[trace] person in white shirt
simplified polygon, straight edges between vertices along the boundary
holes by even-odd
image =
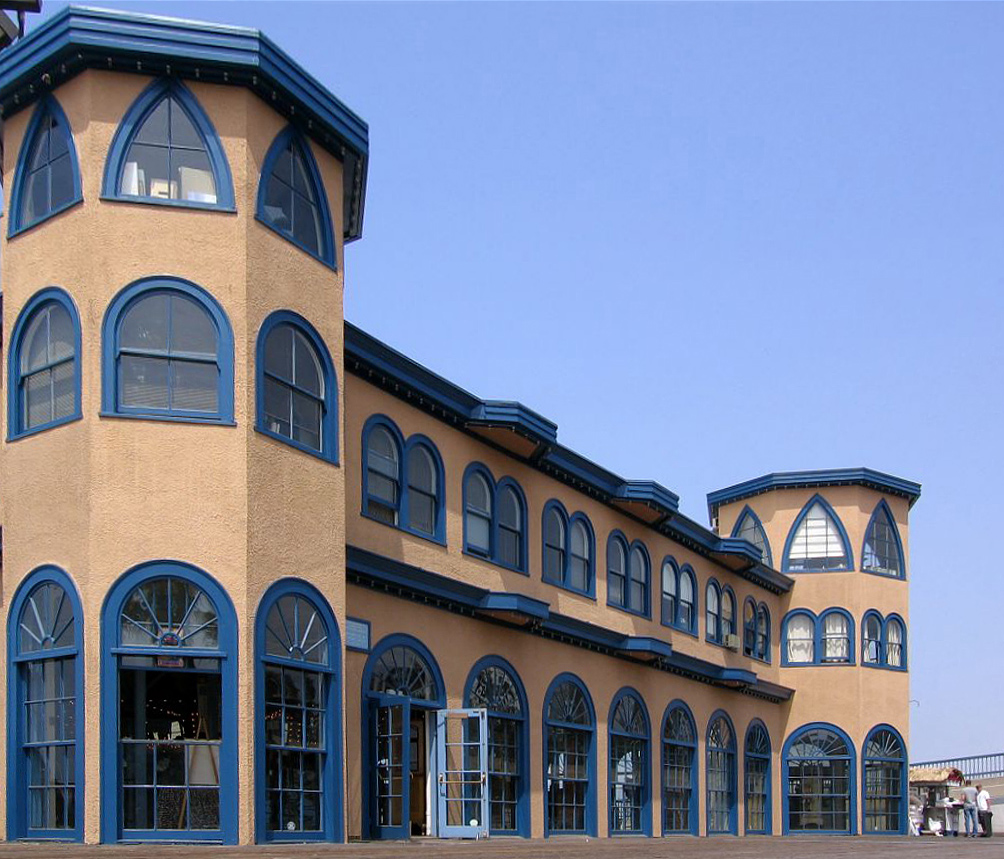
[[[976,787],[977,791],[977,805],[979,821],[983,831],[983,837],[992,837],[992,811],[990,807],[990,795],[988,791],[979,783]]]

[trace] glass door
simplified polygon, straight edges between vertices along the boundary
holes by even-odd
[[[438,828],[440,837],[477,838],[488,834],[487,757],[487,711],[483,709],[460,709],[437,711]]]
[[[410,768],[410,749],[407,731],[410,721],[410,701],[401,696],[380,696],[370,700],[373,746],[373,792],[374,836],[383,839],[407,839],[410,834],[410,794],[409,790]]]

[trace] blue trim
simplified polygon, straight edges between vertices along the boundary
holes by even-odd
[[[526,498],[519,484],[511,477],[502,477],[496,482],[489,468],[481,462],[474,461],[466,467],[462,479],[462,508],[464,541],[463,546],[463,553],[506,569],[523,574],[528,575],[527,565],[529,534]],[[468,538],[468,530],[467,491],[469,478],[475,473],[480,474],[487,483],[491,503],[490,546],[487,554],[481,549],[470,544]],[[498,499],[501,489],[507,487],[514,490],[520,513],[520,556],[518,566],[513,566],[503,562],[500,557],[498,532],[500,528],[499,509]]]
[[[706,831],[708,835],[719,834],[725,834],[738,835],[738,738],[731,718],[725,710],[719,708],[714,711],[708,720],[705,737],[705,772],[706,788],[705,793],[706,815]],[[731,734],[731,747],[728,751],[731,755],[730,777],[731,781],[730,790],[729,827],[727,831],[711,833],[711,816],[710,789],[707,785],[708,766],[711,749],[710,742],[710,735],[712,726],[718,718],[723,718],[729,727]]]
[[[372,761],[371,713],[369,703],[385,696],[370,691],[373,669],[382,654],[392,647],[399,646],[410,648],[417,652],[428,665],[436,686],[436,698],[430,701],[419,699],[402,697],[398,700],[409,702],[411,708],[430,710],[442,709],[447,706],[446,692],[442,673],[431,651],[418,639],[408,634],[393,633],[386,636],[373,646],[365,664],[360,686],[361,702],[361,755],[362,769],[361,802],[363,831],[371,838],[378,839],[380,834],[373,805],[373,788],[371,776],[375,771]],[[433,744],[435,738],[433,729]]]
[[[787,573],[797,573],[844,572],[854,570],[854,559],[850,541],[840,518],[832,507],[823,496],[818,493],[808,500],[796,518],[788,533],[785,543],[782,561],[782,572]],[[790,570],[789,555],[792,542],[802,522],[816,503],[820,504],[826,513],[833,521],[840,535],[844,548],[846,562],[844,566],[814,570]]]
[[[102,326],[102,416],[133,417],[156,420],[167,420],[207,424],[232,424],[234,419],[234,346],[232,329],[223,308],[211,294],[201,286],[181,278],[167,275],[159,275],[136,280],[121,290],[107,307]],[[153,292],[163,292],[179,294],[192,299],[205,310],[214,324],[217,334],[217,363],[219,370],[218,409],[215,415],[140,408],[120,407],[118,400],[118,376],[119,334],[122,320],[130,307],[137,301]]]
[[[77,420],[82,419],[81,400],[81,367],[82,355],[80,319],[76,306],[69,294],[59,287],[46,287],[30,298],[17,317],[12,331],[8,356],[8,424],[8,442]],[[75,405],[72,414],[29,429],[21,429],[23,418],[20,393],[21,387],[21,353],[24,335],[36,313],[50,302],[57,303],[67,311],[73,328],[74,344],[74,377],[73,381]]]
[[[907,745],[899,731],[891,725],[883,723],[873,727],[868,733],[862,746],[861,793],[863,800],[862,834],[887,836],[892,835],[908,835],[908,814],[910,793],[909,784],[909,756],[907,750]],[[867,749],[872,738],[878,731],[887,731],[893,734],[899,741],[903,750],[903,757],[900,764],[900,800],[899,804],[900,812],[899,828],[895,831],[873,830],[868,827],[868,819],[867,806],[868,799],[867,780]],[[873,758],[873,760],[889,763],[894,759],[888,758]]]
[[[84,620],[79,593],[73,580],[64,570],[53,565],[44,565],[35,569],[18,585],[9,609],[7,649],[9,662],[7,672],[7,780],[6,785],[7,841],[29,838],[40,838],[81,842],[83,838],[86,790],[85,777],[85,728],[87,724],[83,629]],[[25,685],[21,672],[15,664],[71,655],[75,658],[74,677],[76,689],[76,721],[74,745],[74,826],[72,830],[46,831],[28,830],[28,772],[22,747],[26,731],[24,712]],[[62,588],[70,602],[74,620],[74,646],[35,652],[16,659],[19,654],[17,629],[20,617],[29,596],[41,585],[52,581]]]
[[[588,785],[585,806],[585,829],[583,834],[595,837],[597,833],[597,783],[596,738],[597,728],[595,707],[587,687],[579,677],[569,672],[561,672],[550,682],[544,697],[542,711],[542,790],[544,837],[550,837],[552,833],[549,825],[547,784],[548,780],[548,735],[550,726],[568,727],[582,731],[588,731],[590,736],[587,766]],[[566,681],[574,684],[580,688],[589,711],[590,726],[572,725],[561,722],[550,722],[547,716],[551,700],[558,687]],[[564,830],[554,832],[555,835],[574,834]]]
[[[864,533],[861,552],[861,571],[890,578],[905,580],[907,576],[905,554],[898,526],[891,509],[883,497],[877,504],[870,518]],[[873,525],[878,515],[883,512],[887,516],[889,525],[893,533],[898,554],[900,574],[898,575],[883,572],[879,570],[866,567],[865,561],[866,554],[865,549]]]
[[[652,480],[629,480],[621,483],[613,493],[613,500],[629,503],[640,503],[645,504],[663,516],[672,516],[678,511],[679,503],[679,496]]]
[[[184,208],[192,208],[236,212],[235,198],[230,168],[220,139],[210,119],[195,96],[178,78],[160,77],[151,82],[130,106],[115,133],[106,158],[101,198],[107,200]],[[167,98],[174,98],[194,126],[206,149],[216,188],[217,201],[213,203],[123,194],[119,189],[128,154],[137,134],[155,109]]]
[[[672,712],[677,709],[682,710],[688,718],[694,742],[689,744],[673,741],[673,745],[685,745],[692,749],[691,766],[690,804],[688,814],[690,823],[689,834],[699,836],[699,783],[698,736],[695,719],[689,706],[682,699],[674,699],[667,706],[664,712],[659,739],[661,747],[661,801],[663,819],[661,825],[663,835],[679,835],[678,831],[665,829],[665,794],[666,786],[665,735],[667,722]]]
[[[275,138],[265,157],[260,176],[255,211],[255,219],[266,227],[310,256],[332,269],[337,270],[337,263],[333,224],[325,186],[309,143],[300,131],[292,125],[287,125]],[[277,160],[288,147],[292,147],[294,154],[299,154],[307,171],[318,212],[320,232],[320,248],[316,251],[310,249],[296,238],[291,229],[287,231],[279,228],[264,214],[264,208],[267,197],[267,187]]]
[[[262,323],[257,337],[255,358],[256,432],[277,440],[295,449],[335,465],[339,465],[338,436],[338,382],[335,368],[324,340],[311,323],[297,313],[287,310],[278,310],[271,313]],[[324,387],[323,407],[321,421],[321,451],[316,450],[296,440],[274,432],[267,427],[264,406],[264,387],[265,343],[272,329],[281,324],[287,324],[296,329],[309,340],[322,367]]]
[[[484,428],[505,427],[528,439],[543,445],[549,445],[556,442],[557,434],[557,426],[551,421],[520,403],[515,401],[486,400],[481,402],[471,411],[467,426],[471,428],[479,427]]]
[[[152,560],[135,566],[121,576],[106,595],[101,614],[101,812],[100,829],[102,842],[170,839],[178,841],[216,840],[235,845],[238,840],[238,759],[239,727],[237,617],[227,592],[208,574],[192,564],[171,560]],[[222,686],[221,714],[222,740],[220,747],[220,831],[179,831],[177,836],[157,830],[123,832],[120,802],[122,768],[119,743],[119,658],[112,651],[120,647],[120,618],[124,602],[134,589],[146,581],[166,576],[186,579],[202,590],[214,604],[218,616],[220,673]],[[127,648],[132,652],[149,653],[153,648]]]
[[[763,561],[768,567],[773,567],[773,562],[772,553],[769,540],[760,518],[748,503],[746,504],[737,519],[731,533],[731,538],[737,538],[747,516],[752,518],[763,539],[766,556]]]
[[[847,733],[833,724],[824,722],[811,722],[803,725],[788,735],[782,750],[782,776],[781,785],[782,795],[783,835],[857,834],[857,797],[856,754],[854,745]],[[793,832],[790,828],[789,801],[789,754],[791,746],[804,732],[816,729],[828,730],[838,735],[843,741],[848,749],[849,771],[848,785],[849,789],[849,806],[848,811],[849,831],[834,831],[814,830]]]
[[[523,683],[518,673],[512,665],[501,656],[487,655],[478,660],[469,671],[464,687],[463,695],[464,707],[472,707],[470,696],[473,684],[478,675],[487,667],[494,666],[501,668],[511,677],[515,685],[521,708],[520,727],[520,745],[518,762],[520,783],[520,793],[517,799],[517,825],[514,832],[504,831],[498,834],[514,834],[520,837],[529,838],[531,834],[530,739],[529,729],[530,713],[528,702]],[[511,714],[498,714],[508,719],[515,719]],[[489,709],[489,718],[493,715]]]
[[[8,208],[9,218],[8,239],[12,238],[24,232],[83,201],[80,167],[70,124],[57,99],[50,93],[45,93],[41,98],[23,136],[12,182],[12,191]],[[24,221],[23,214],[25,187],[30,169],[30,157],[44,121],[53,116],[65,132],[72,174],[72,191],[70,200],[30,221]]]
[[[772,780],[773,741],[771,741],[769,729],[760,718],[754,718],[748,725],[743,744],[744,776],[744,834],[772,834],[773,830],[772,813],[772,801],[773,797]],[[745,779],[747,768],[746,761],[750,756],[767,762],[765,777],[766,781],[765,826],[763,830],[753,830],[749,828],[749,808],[746,800]],[[766,756],[760,755],[752,755],[746,750],[750,732],[757,726],[762,728],[768,740],[768,752]]]
[[[255,781],[254,811],[255,817],[255,837],[257,842],[276,841],[317,841],[344,842],[342,770],[343,766],[342,721],[342,701],[341,640],[336,619],[326,599],[312,584],[293,578],[283,578],[273,583],[261,598],[256,612],[255,629]],[[299,669],[327,674],[325,702],[324,737],[326,746],[323,770],[321,774],[323,826],[318,833],[297,832],[291,833],[271,832],[267,829],[265,716],[266,706],[264,695],[266,661]],[[318,612],[326,627],[328,642],[328,665],[324,666],[265,656],[265,626],[269,612],[279,598],[291,594],[304,598]]]
[[[633,687],[624,686],[612,698],[607,721],[608,729],[608,759],[607,763],[608,785],[608,832],[611,837],[622,835],[652,835],[652,805],[651,766],[652,759],[651,748],[652,741],[651,723],[644,699]],[[609,756],[613,736],[623,736],[639,740],[639,735],[623,734],[613,729],[614,714],[621,700],[627,697],[633,697],[639,707],[645,722],[643,773],[644,777],[642,790],[644,798],[641,817],[642,829],[629,831],[613,829],[614,811],[610,795],[615,783],[610,765]]]

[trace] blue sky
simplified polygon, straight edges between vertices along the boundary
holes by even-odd
[[[260,27],[370,124],[371,155],[364,237],[346,250],[346,318],[482,397],[518,399],[557,422],[561,441],[628,478],[655,478],[681,495],[683,512],[706,523],[705,492],[769,471],[864,465],[922,482],[925,492],[911,515],[912,756],[916,759],[1004,750],[999,620],[1004,590],[999,572],[978,546],[1000,528],[1002,393],[1001,331],[1004,320],[1004,6],[999,4],[287,3],[122,3],[115,6]]]

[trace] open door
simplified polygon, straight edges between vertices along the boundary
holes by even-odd
[[[410,700],[399,696],[380,696],[370,700],[371,737],[373,758],[372,779],[372,835],[381,839],[407,839],[410,835],[410,746],[409,742]]]
[[[483,709],[438,710],[436,736],[438,784],[438,828],[440,837],[478,838],[488,834],[487,759],[487,711]]]

